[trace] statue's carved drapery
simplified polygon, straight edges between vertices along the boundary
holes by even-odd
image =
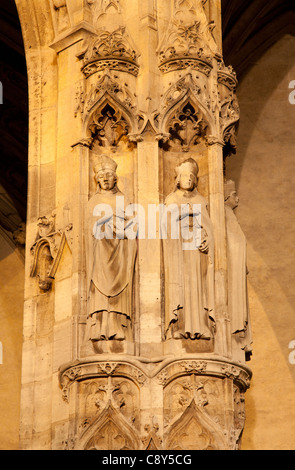
[[[239,346],[245,352],[245,356],[249,361],[252,351],[252,338],[249,312],[247,282],[247,261],[246,238],[240,226],[234,211],[237,207],[239,202],[234,182],[230,180],[225,182],[225,199],[227,239],[228,278],[228,304],[231,321],[231,330]]]
[[[133,339],[131,334],[134,266],[136,254],[136,239],[133,240],[127,237],[125,231],[128,224],[125,217],[125,203],[124,196],[118,188],[116,172],[117,164],[107,156],[103,155],[97,161],[95,167],[95,173],[98,186],[97,192],[90,200],[86,209],[86,237],[87,285],[87,306],[88,325],[87,334],[92,341],[116,339],[116,340]],[[120,200],[123,205],[118,210]]]
[[[214,243],[213,230],[208,211],[208,204],[204,197],[200,195],[197,189],[198,167],[194,160],[190,159],[182,163],[177,169],[175,191],[167,197],[165,203],[167,210],[176,211],[176,215],[171,214],[172,223],[176,223],[181,226],[175,240],[172,233],[163,241],[164,251],[165,285],[165,301],[166,319],[165,324],[166,338],[208,339],[212,338],[212,327],[214,323]],[[186,240],[188,234],[184,237],[182,232],[184,228],[191,229],[191,240]]]

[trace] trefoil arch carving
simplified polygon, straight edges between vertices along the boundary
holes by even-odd
[[[134,450],[138,449],[140,445],[139,440],[134,431],[128,423],[126,423],[120,412],[109,402],[108,406],[92,425],[85,431],[79,439],[74,450]]]
[[[191,69],[185,76],[180,78],[175,84],[171,85],[162,97],[160,112],[155,116],[155,120],[159,133],[159,140],[169,142],[169,146],[175,144],[185,152],[189,151],[192,146],[199,144],[201,140],[206,140],[208,135],[215,134],[216,130],[216,124],[215,117],[210,107],[210,102],[206,85],[202,80],[197,80],[193,75]]]

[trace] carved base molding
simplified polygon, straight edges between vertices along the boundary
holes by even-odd
[[[251,372],[248,368],[221,358],[200,358],[196,356],[184,359],[173,358],[151,361],[140,358],[120,358],[116,360],[88,360],[66,365],[60,369],[59,379],[64,399],[68,404],[71,411],[69,430],[69,438],[64,444],[64,449],[89,450],[148,450],[153,449],[176,450],[229,450],[238,449],[245,422],[244,395],[250,384]]]

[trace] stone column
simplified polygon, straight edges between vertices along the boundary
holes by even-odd
[[[239,115],[235,92],[237,83],[234,71],[223,63],[222,50],[220,0],[175,0],[158,2],[154,0],[17,0],[28,61],[30,105],[29,193],[24,326],[21,445],[24,449],[130,450],[141,449],[239,449],[244,423],[244,394],[250,384],[251,372],[247,366],[241,335],[245,336],[248,322],[238,334],[231,329],[236,312],[228,309],[228,246],[224,199],[224,159],[235,152],[235,136]],[[197,207],[201,208],[200,243],[189,252],[183,249],[184,233],[177,239],[162,239],[159,214],[170,202],[177,208],[189,204],[190,210],[183,218],[190,228],[196,227]],[[98,202],[117,210],[117,196],[125,196],[124,216],[117,213],[114,224],[96,212]],[[92,228],[99,226],[106,230],[115,227],[116,236],[98,238]],[[129,246],[131,220],[138,229],[135,242]],[[136,221],[136,212],[144,217]]]

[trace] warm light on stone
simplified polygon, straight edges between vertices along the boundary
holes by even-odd
[[[18,0],[17,5],[23,29],[29,79],[30,119],[29,179],[36,182],[29,190],[24,321],[26,326],[24,340],[20,444],[22,449],[131,450],[142,449],[239,450],[245,421],[244,395],[250,385],[251,372],[246,363],[251,356],[252,342],[247,302],[245,240],[231,207],[225,206],[224,181],[224,160],[236,150],[236,133],[240,115],[236,94],[237,81],[234,69],[223,62],[219,1],[180,0],[159,2],[132,0],[78,0],[49,2],[33,0],[29,3]],[[153,240],[144,235],[151,232],[148,215],[153,206],[179,210],[175,225],[180,235],[163,237],[159,227]],[[130,203],[145,223],[135,232]],[[190,233],[194,237],[188,248]]]

